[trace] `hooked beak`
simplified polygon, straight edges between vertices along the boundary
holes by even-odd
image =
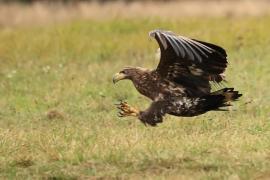
[[[123,73],[116,73],[113,77],[113,82],[114,84],[119,81],[126,78],[126,75]]]

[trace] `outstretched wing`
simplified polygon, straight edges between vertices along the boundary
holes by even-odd
[[[226,53],[224,49],[216,45],[200,41],[177,35],[170,31],[154,30],[149,33],[150,36],[155,38],[159,45],[161,54],[159,64],[156,70],[162,77],[174,82],[182,85],[186,87],[190,90],[190,95],[201,95],[206,94],[210,92],[210,86],[209,81],[219,82],[223,80],[223,76],[222,74],[225,70],[227,66],[227,57]]]

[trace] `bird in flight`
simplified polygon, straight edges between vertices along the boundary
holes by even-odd
[[[225,88],[212,92],[210,83],[220,83],[225,80],[224,72],[227,66],[227,55],[225,50],[217,45],[177,35],[170,31],[158,30],[154,30],[149,33],[150,37],[155,38],[159,46],[160,54],[160,60],[156,69],[152,70],[139,67],[127,67],[114,75],[113,80],[114,83],[124,79],[131,80],[138,91],[143,95],[151,99],[153,103],[145,110],[139,110],[127,104],[127,102],[122,101],[116,106],[120,111],[118,115],[121,117],[134,116],[146,125],[155,126],[163,121],[163,116],[167,114],[176,116],[189,117],[196,116],[212,110],[227,110],[221,108],[232,105],[229,103],[236,100],[243,95],[231,88]]]

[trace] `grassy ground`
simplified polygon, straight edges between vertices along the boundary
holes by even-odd
[[[168,21],[157,19],[106,20],[102,21],[78,21],[45,27],[0,28],[0,173],[0,178],[51,178],[60,179],[109,178],[188,179],[239,179],[270,178],[270,109],[269,105],[270,97],[269,87],[270,79],[270,40],[269,35],[270,17],[258,18],[211,18],[203,19],[197,18],[173,20]],[[240,101],[228,112],[211,112],[201,116],[192,118],[183,118],[167,116],[165,122],[156,128],[146,127],[134,118],[119,119],[116,115],[116,110],[113,104],[119,99],[126,98],[129,103],[138,107],[145,108],[150,103],[138,94],[130,82],[121,82],[114,87],[111,76],[125,66],[132,65],[154,68],[158,62],[155,58],[156,41],[149,41],[147,34],[149,30],[160,28],[170,29],[183,35],[220,44],[228,50],[230,64],[226,74],[229,84],[244,94]]]

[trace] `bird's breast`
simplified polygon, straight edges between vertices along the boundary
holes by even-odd
[[[142,79],[136,82],[133,82],[135,87],[139,92],[140,93],[145,96],[153,100],[157,98],[156,97],[160,94],[160,91],[159,82],[156,81],[152,79]]]

